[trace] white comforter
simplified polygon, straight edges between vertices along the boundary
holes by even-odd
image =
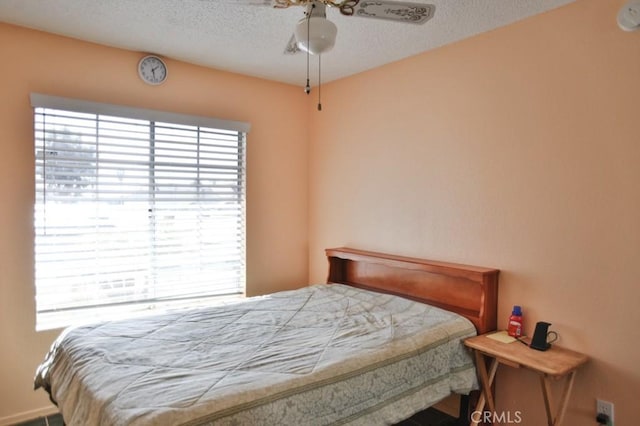
[[[464,338],[476,334],[473,325],[461,316],[433,307],[401,298],[333,284],[307,287],[219,307],[186,311],[127,321],[111,322],[69,329],[56,341],[36,377],[36,387],[44,386],[58,404],[67,425],[268,425],[383,424],[397,422],[455,392],[466,393],[478,387],[472,358],[461,343]]]

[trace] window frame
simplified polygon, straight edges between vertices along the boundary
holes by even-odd
[[[244,296],[246,285],[246,273],[243,268],[246,263],[246,140],[250,127],[249,123],[175,113],[79,100],[32,93],[31,104],[34,110],[34,149],[38,149],[38,140],[36,136],[36,118],[40,108],[90,114],[96,114],[96,124],[101,116],[118,117],[148,121],[150,129],[155,129],[156,123],[169,123],[179,126],[189,126],[197,129],[198,139],[198,150],[200,150],[200,134],[201,128],[233,132],[238,132],[238,195],[241,206],[239,216],[242,226],[240,238],[242,263],[241,292],[225,295],[212,295],[183,300],[176,298],[169,300],[151,300],[147,302],[125,303],[104,306],[100,305],[65,309],[61,309],[57,312],[40,312],[38,300],[38,275],[34,274],[34,289],[36,293],[36,331],[62,327],[79,322],[85,322],[87,318],[94,320],[110,319],[144,315],[170,309],[190,307],[195,305]],[[149,134],[150,150],[150,173],[153,173],[157,158],[153,147],[157,140],[155,134]],[[37,155],[34,160],[36,183],[35,191],[38,198],[38,160]],[[36,248],[37,240],[34,240],[34,265],[37,269],[38,263]],[[36,216],[34,216],[34,237],[38,238],[36,223]],[[37,206],[39,199],[34,198],[34,210]],[[155,188],[149,197],[156,197]],[[197,171],[202,166],[198,162]],[[43,141],[42,150],[46,148]],[[150,223],[156,219],[149,219]],[[200,188],[199,182],[195,185]],[[100,164],[98,159],[95,164]]]

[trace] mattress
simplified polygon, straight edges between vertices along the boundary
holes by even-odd
[[[476,334],[474,326],[467,319],[454,313],[399,297],[372,292],[338,284],[312,286],[214,307],[189,310],[130,320],[116,321],[69,328],[55,341],[36,374],[35,386],[45,388],[59,408],[67,425],[318,425],[339,424],[370,425],[395,423],[433,404],[454,392],[465,394],[478,387],[473,359],[463,344],[463,339]]]

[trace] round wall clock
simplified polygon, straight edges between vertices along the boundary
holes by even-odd
[[[166,64],[158,57],[154,55],[148,55],[141,59],[138,64],[138,72],[140,77],[145,83],[153,85],[158,85],[162,83],[166,80],[168,71]]]

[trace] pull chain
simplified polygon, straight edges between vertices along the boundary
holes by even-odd
[[[322,111],[321,98],[321,54],[319,54],[318,57],[318,105],[317,107],[318,111]]]
[[[310,52],[309,54],[310,36],[310,19],[312,14],[312,10],[315,6],[316,5],[312,5],[312,7],[308,14],[307,19],[307,49],[306,56],[307,74],[306,85],[304,90],[307,95],[310,93],[311,89],[310,85],[309,72]]]

